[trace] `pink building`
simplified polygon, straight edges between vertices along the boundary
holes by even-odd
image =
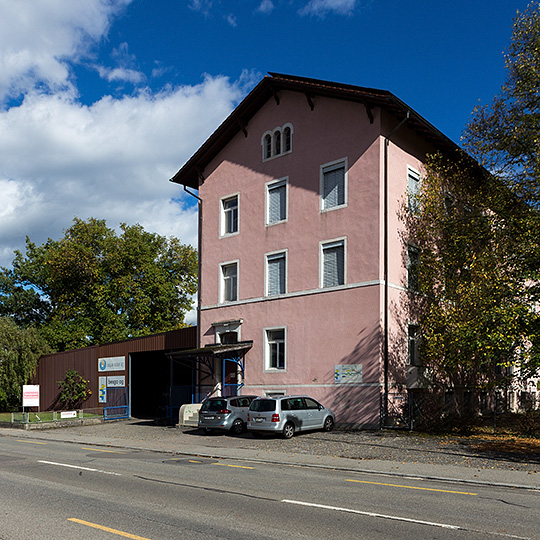
[[[243,394],[309,394],[335,410],[339,424],[378,427],[388,392],[404,389],[415,387],[414,320],[408,320],[402,306],[404,293],[414,280],[415,247],[405,245],[399,233],[403,226],[398,214],[419,185],[425,154],[437,149],[452,150],[457,146],[390,92],[291,76],[275,74],[264,78],[171,180],[198,191],[200,202],[200,276],[198,329],[200,358],[209,350],[205,371],[199,363],[198,382],[224,392],[226,384],[241,384]]]

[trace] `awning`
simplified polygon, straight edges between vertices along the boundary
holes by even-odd
[[[188,357],[207,358],[225,359],[226,358],[238,358],[243,356],[253,347],[253,341],[244,341],[230,344],[222,344],[210,345],[200,348],[183,350],[171,352],[170,355],[173,358],[184,358]]]

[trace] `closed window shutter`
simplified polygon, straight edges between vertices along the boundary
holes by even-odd
[[[278,256],[268,259],[268,295],[276,295],[285,293],[285,255]]]
[[[337,245],[330,247],[324,248],[323,255],[323,287],[330,287],[344,284],[344,245]]]
[[[268,219],[269,223],[273,223],[285,220],[286,218],[286,186],[284,184],[278,186],[269,188],[268,192],[269,202]]]
[[[343,166],[335,169],[324,171],[323,182],[323,205],[325,209],[345,204],[345,170]]]

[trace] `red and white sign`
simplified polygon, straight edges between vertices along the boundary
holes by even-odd
[[[40,407],[39,390],[39,385],[23,385],[23,404],[22,402],[23,407]]]

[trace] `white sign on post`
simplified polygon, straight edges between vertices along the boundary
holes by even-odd
[[[23,385],[23,407],[38,407],[38,409],[40,405],[39,392],[39,385]]]

